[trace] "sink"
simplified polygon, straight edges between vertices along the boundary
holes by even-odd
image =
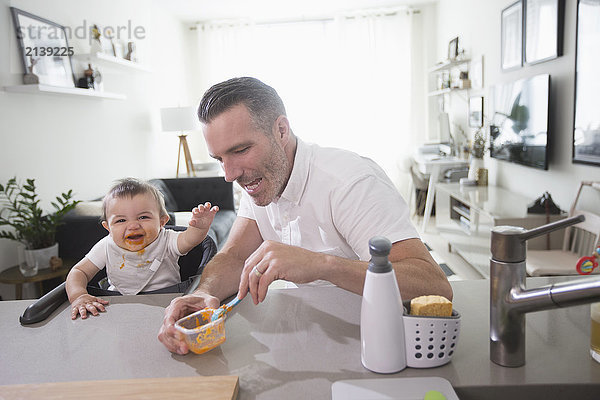
[[[554,384],[496,386],[460,387],[454,387],[456,393],[461,400],[503,400],[507,399],[514,400],[546,399],[561,400],[596,400],[600,398],[600,383],[596,384]]]

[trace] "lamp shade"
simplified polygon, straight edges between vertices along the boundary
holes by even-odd
[[[170,108],[162,108],[161,111],[162,131],[186,131],[199,129],[200,125],[196,115],[196,111],[194,107],[174,107]]]

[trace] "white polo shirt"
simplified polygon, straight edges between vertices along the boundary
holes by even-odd
[[[367,242],[374,236],[386,236],[392,243],[419,236],[409,219],[409,210],[405,202],[383,170],[373,161],[349,151],[332,148],[324,148],[298,140],[294,164],[289,181],[280,198],[265,207],[255,205],[248,193],[244,192],[237,216],[245,217],[256,221],[263,240],[271,240],[317,252],[325,253],[350,259],[371,260]]]

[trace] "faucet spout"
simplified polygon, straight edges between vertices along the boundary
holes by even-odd
[[[590,303],[600,299],[600,279],[582,279],[569,282],[565,282],[553,285],[551,289],[551,296],[554,303],[559,307],[565,307]]]
[[[534,289],[525,289],[521,286],[510,291],[509,298],[509,305],[510,311],[524,313],[538,311],[554,308],[557,306],[552,300],[551,291],[551,286],[546,286]]]
[[[563,282],[540,287],[533,289],[526,289],[522,287],[514,288],[510,291],[507,301],[509,304],[510,311],[515,312],[527,313],[557,308],[573,306],[590,303],[600,298],[600,279],[583,279],[567,282]]]

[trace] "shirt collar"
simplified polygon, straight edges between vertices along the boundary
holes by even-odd
[[[281,196],[283,198],[297,205],[299,204],[301,198],[307,183],[310,167],[310,158],[311,148],[298,138],[296,138],[297,142],[296,150],[293,167],[287,184]]]

